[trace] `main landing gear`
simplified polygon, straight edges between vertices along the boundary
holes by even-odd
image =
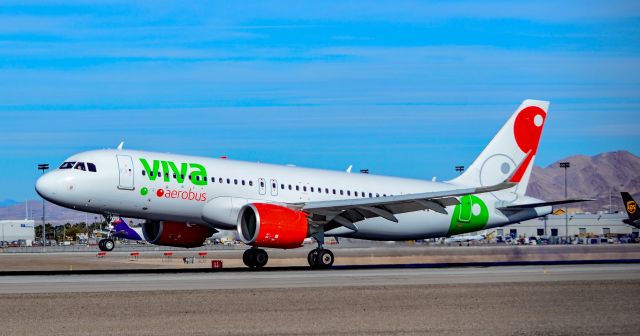
[[[256,248],[250,248],[244,252],[243,257],[243,261],[245,265],[251,268],[262,268],[267,264],[268,260],[268,255],[266,251],[262,249]]]
[[[333,253],[329,250],[323,248],[324,237],[324,233],[325,232],[321,231],[312,236],[317,241],[318,247],[308,253],[308,262],[312,269],[326,269],[330,268],[333,264],[335,259]]]
[[[115,245],[115,244],[114,240],[110,238],[105,238],[107,239],[101,239],[98,244],[99,249],[102,251],[111,251],[114,249]]]

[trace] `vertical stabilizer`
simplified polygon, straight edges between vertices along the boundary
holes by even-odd
[[[549,102],[529,99],[523,102],[472,164],[462,175],[450,182],[470,186],[489,186],[499,183],[509,176],[517,169],[510,181],[519,183],[511,190],[511,194],[524,195],[525,193],[534,162],[543,128],[547,117]]]

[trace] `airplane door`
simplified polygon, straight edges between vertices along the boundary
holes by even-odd
[[[259,183],[258,181],[259,187],[259,194],[261,195],[265,195],[266,191],[265,179],[263,178],[259,178]]]
[[[126,190],[134,190],[134,176],[133,161],[131,156],[125,155],[116,155],[118,164],[119,174],[119,181],[118,188]]]
[[[460,199],[459,216],[458,221],[461,222],[470,222],[472,214],[472,207],[473,205],[471,197],[463,197]]]
[[[270,180],[271,190],[271,194],[272,196],[276,196],[278,195],[278,191],[277,180],[273,179]]]

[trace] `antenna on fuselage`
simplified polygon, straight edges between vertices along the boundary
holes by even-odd
[[[347,169],[346,170],[347,173],[351,173],[353,166],[354,165],[349,165]]]
[[[117,146],[117,150],[121,150],[123,149],[124,141],[121,141],[119,145]]]

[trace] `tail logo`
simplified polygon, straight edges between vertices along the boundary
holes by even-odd
[[[546,112],[537,106],[529,106],[521,111],[516,118],[514,126],[514,135],[517,145],[523,153],[528,153],[527,157],[524,160],[519,169],[514,175],[511,182],[520,182],[526,171],[531,161],[537,152],[539,142],[543,127],[542,127],[546,118]]]
[[[635,214],[637,210],[637,205],[635,201],[628,201],[626,204],[626,208],[628,213],[631,214]]]
[[[456,205],[452,217],[448,235],[454,235],[471,232],[482,230],[488,222],[489,216],[489,212],[487,207],[483,200],[476,196],[472,195],[467,195],[460,198],[460,204]]]

